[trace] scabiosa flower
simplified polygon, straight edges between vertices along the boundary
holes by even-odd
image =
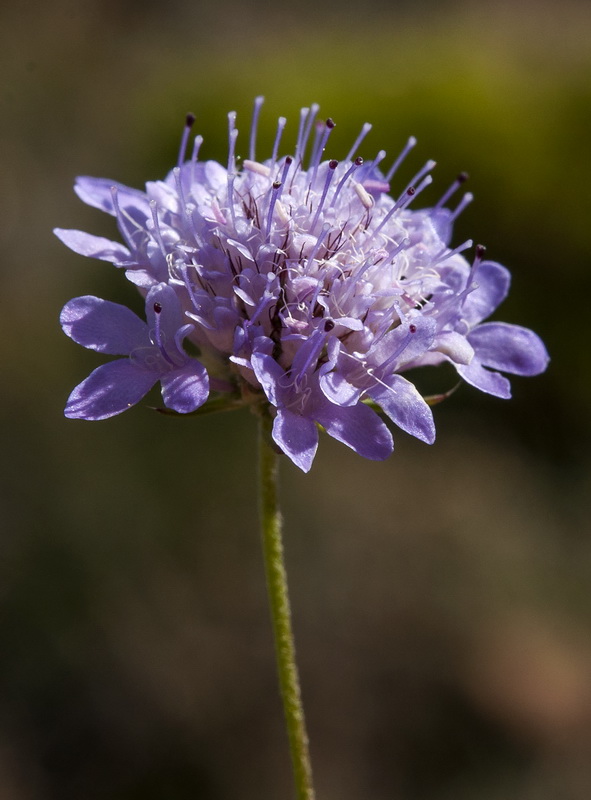
[[[453,222],[472,198],[466,193],[452,211],[446,205],[468,176],[462,173],[433,207],[419,210],[409,207],[432,181],[430,160],[394,195],[389,194],[391,179],[416,142],[412,136],[389,168],[383,170],[384,150],[366,162],[356,153],[371,127],[366,123],[344,160],[323,159],[335,124],[331,119],[317,121],[319,106],[301,109],[294,154],[278,156],[286,119],[280,116],[270,158],[256,159],[256,137],[262,98],[256,98],[247,158],[238,163],[236,113],[228,114],[228,164],[198,160],[203,138],[196,136],[190,159],[184,160],[194,116],[187,117],[177,166],[161,181],[149,182],[144,193],[105,179],[79,177],[75,189],[83,201],[114,216],[125,245],[78,231],[57,229],[58,238],[75,251],[119,266],[146,298],[147,325],[124,307],[94,298],[76,298],[61,312],[64,331],[81,345],[103,352],[129,357],[100,367],[70,395],[66,415],[94,420],[118,414],[141,399],[158,380],[162,383],[165,406],[180,413],[190,413],[206,402],[210,389],[219,397],[267,405],[274,417],[273,439],[304,472],[310,469],[318,444],[318,426],[368,459],[384,459],[393,449],[392,436],[376,407],[401,429],[430,444],[435,439],[431,408],[403,373],[414,367],[451,362],[465,381],[484,391],[503,398],[510,397],[509,380],[498,371],[531,376],[544,371],[549,360],[542,341],[530,330],[502,323],[482,323],[507,295],[510,273],[503,267],[486,259],[480,245],[471,264],[462,255],[473,243],[450,247]],[[183,341],[192,342],[197,358],[183,349]]]

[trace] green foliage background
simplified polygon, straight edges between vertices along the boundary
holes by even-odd
[[[298,647],[320,800],[587,800],[591,789],[591,592],[589,366],[589,239],[591,108],[591,11],[585,3],[391,3],[175,2],[32,0],[0,10],[1,107],[0,122],[3,368],[0,635],[0,796],[15,800],[237,800],[273,800],[290,797],[289,765],[274,674],[256,519],[256,422],[245,411],[209,420],[164,419],[143,407],[104,423],[76,423],[61,416],[68,391],[101,361],[64,338],[56,321],[63,302],[78,294],[95,294],[142,308],[134,291],[111,266],[73,255],[51,236],[54,225],[114,236],[113,222],[78,202],[70,187],[78,174],[101,175],[136,186],[165,174],[174,162],[185,112],[195,111],[206,157],[225,159],[227,110],[235,109],[246,133],[253,96],[265,94],[259,150],[270,147],[276,116],[285,115],[294,138],[298,108],[316,100],[337,123],[331,146],[342,156],[366,119],[375,125],[365,144],[369,156],[382,147],[394,155],[412,132],[420,141],[400,176],[401,182],[430,156],[439,161],[429,202],[464,168],[477,199],[459,221],[455,242],[471,236],[514,272],[513,290],[496,318],[533,327],[545,339],[553,361],[544,377],[514,381],[514,399],[507,403],[464,388],[435,412],[439,438],[431,449],[398,433],[396,454],[386,463],[366,462],[325,438],[310,476],[284,464],[283,475],[287,546]],[[448,388],[453,376],[443,371],[428,388]]]

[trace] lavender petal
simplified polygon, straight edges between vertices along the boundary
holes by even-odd
[[[531,376],[539,374],[546,369],[549,359],[546,348],[538,336],[532,331],[523,327],[505,323],[493,322],[479,325],[469,334],[468,339],[474,348],[481,363],[489,367],[514,374],[525,376]]]
[[[286,409],[279,409],[274,421],[272,435],[275,442],[292,461],[297,466],[305,472],[310,470],[316,451],[318,443],[318,431],[313,421],[307,418],[294,413]]]
[[[102,237],[96,236],[77,230],[55,228],[54,233],[65,245],[73,251],[83,256],[96,258],[100,260],[111,262],[119,265],[123,262],[128,261],[130,257],[130,251],[124,246],[117,242],[112,241]]]
[[[184,367],[161,376],[162,396],[166,406],[180,413],[189,413],[195,410],[205,403],[209,394],[209,378],[205,367],[197,361],[193,360]]]
[[[387,386],[378,385],[368,391],[369,396],[380,406],[383,411],[396,425],[409,434],[431,445],[435,439],[435,428],[432,411],[414,385],[399,375],[392,375],[387,382]]]
[[[65,411],[65,417],[89,420],[101,420],[120,414],[142,399],[157,381],[157,375],[138,366],[127,359],[121,359],[103,365],[94,370],[89,376],[73,390],[68,399]]]
[[[60,320],[64,332],[77,343],[89,349],[112,355],[129,355],[135,348],[149,345],[147,325],[127,307],[92,296],[82,296],[69,301],[62,310]]]

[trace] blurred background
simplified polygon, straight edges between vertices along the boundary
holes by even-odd
[[[546,375],[513,381],[514,400],[502,402],[464,386],[435,412],[439,438],[431,449],[397,432],[395,455],[384,464],[365,461],[326,436],[307,477],[286,461],[282,471],[287,554],[300,665],[319,800],[587,800],[591,794],[591,597],[589,313],[583,301],[591,295],[589,229],[591,170],[591,7],[585,2],[327,2],[96,0],[21,0],[0,10],[0,123],[3,368],[0,624],[0,798],[8,800],[274,800],[291,797],[290,769],[277,690],[257,526],[255,420],[248,412],[188,421],[160,417],[145,407],[95,425],[62,418],[67,394],[103,359],[66,339],[57,322],[62,304],[78,294],[95,294],[142,309],[132,286],[110,265],[76,256],[51,235],[54,225],[115,237],[113,220],[79,203],[71,188],[77,174],[104,176],[135,186],[163,176],[175,162],[185,112],[195,112],[205,158],[226,158],[227,110],[236,109],[245,144],[253,97],[264,93],[258,152],[270,148],[277,116],[287,115],[286,146],[294,143],[299,107],[315,101],[337,122],[329,156],[342,157],[366,120],[375,124],[362,152],[369,157],[382,147],[394,156],[411,133],[420,141],[399,174],[401,185],[430,156],[439,162],[426,204],[434,201],[460,170],[468,169],[476,202],[461,216],[454,242],[472,237],[514,272],[512,293],[495,318],[532,327],[544,338],[553,360]],[[455,381],[443,368],[425,389],[446,390]]]

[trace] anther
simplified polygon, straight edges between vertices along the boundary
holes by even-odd
[[[155,302],[153,307],[154,311],[156,314],[160,314],[162,311],[162,307],[160,303],[156,302]]]
[[[410,324],[409,327],[409,332],[413,334],[416,333],[417,328],[415,324]]]
[[[480,244],[476,246],[475,251],[476,259],[477,257],[480,261],[484,256],[486,251],[486,247],[484,245]]]
[[[326,319],[324,323],[324,331],[327,333],[334,329],[335,328],[335,324],[333,320],[329,319]]]

